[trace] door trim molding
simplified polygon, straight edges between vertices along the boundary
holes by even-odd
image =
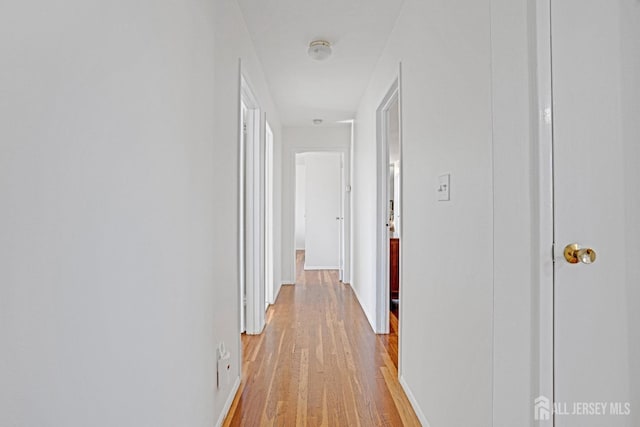
[[[351,249],[351,193],[346,191],[346,187],[350,186],[351,182],[350,178],[351,174],[350,168],[351,162],[351,147],[339,146],[285,146],[283,150],[283,164],[286,163],[288,167],[283,168],[283,180],[287,180],[294,183],[290,188],[289,194],[287,198],[283,194],[284,203],[288,206],[283,206],[283,210],[288,210],[290,217],[294,220],[282,225],[289,228],[290,237],[288,242],[283,242],[283,248],[285,244],[292,249],[292,270],[287,273],[294,279],[291,281],[283,280],[283,285],[287,284],[291,285],[295,284],[296,272],[295,218],[295,203],[296,181],[295,177],[296,165],[296,154],[312,152],[326,153],[327,152],[333,152],[342,154],[345,180],[341,193],[344,220],[343,253],[350,253]],[[351,261],[350,257],[345,257],[345,271],[351,271],[350,265]],[[345,275],[344,279],[344,283],[350,283],[350,278]]]
[[[381,334],[389,333],[390,290],[389,281],[389,238],[387,226],[388,218],[388,190],[387,185],[389,177],[389,150],[387,114],[393,102],[398,102],[399,115],[401,118],[400,87],[400,76],[398,72],[376,111],[376,151],[377,155],[376,188],[376,266],[375,270],[376,294],[376,309],[375,332]],[[402,126],[400,122],[399,130],[400,150],[400,203],[402,203],[402,178],[403,174],[402,159]],[[402,274],[402,258],[400,254],[400,274]],[[402,212],[401,205],[398,211]],[[402,312],[400,308],[400,315],[402,318]],[[402,292],[399,299],[402,300]],[[402,244],[399,249],[402,251]]]
[[[551,28],[551,0],[535,1],[533,36],[535,47],[532,51],[532,71],[535,85],[532,91],[532,126],[534,134],[533,169],[537,174],[533,182],[535,187],[533,192],[534,202],[534,253],[537,259],[533,272],[535,276],[534,283],[539,283],[537,297],[534,303],[537,307],[538,318],[534,325],[537,330],[535,348],[538,353],[533,355],[536,363],[537,380],[534,384],[533,397],[544,396],[554,402],[554,276],[553,257],[554,235],[553,148],[552,73]],[[549,421],[538,421],[540,426],[554,426],[554,420],[552,416]]]
[[[274,267],[275,265],[275,240],[274,197],[274,134],[265,114],[264,126],[265,128],[265,159],[264,163],[265,167],[264,173],[265,187],[264,198],[265,214],[265,306],[275,303],[274,291],[275,285]]]
[[[247,140],[244,149],[244,158],[240,158],[241,166],[240,170],[243,175],[244,188],[240,188],[240,197],[245,199],[244,210],[240,212],[241,229],[245,232],[240,233],[240,301],[242,305],[242,292],[243,286],[246,292],[245,329],[247,334],[256,335],[261,333],[265,324],[265,292],[264,283],[265,279],[264,244],[265,219],[264,178],[264,164],[265,152],[263,143],[265,132],[260,106],[257,98],[242,70],[242,64],[240,64],[240,102],[245,104],[248,110],[247,129]],[[242,133],[242,121],[238,127]],[[245,286],[241,283],[244,277]],[[242,134],[238,140],[242,141]]]

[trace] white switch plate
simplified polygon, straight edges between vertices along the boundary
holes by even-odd
[[[438,186],[437,191],[438,197],[438,201],[450,201],[450,174],[447,174],[439,176],[438,181]]]

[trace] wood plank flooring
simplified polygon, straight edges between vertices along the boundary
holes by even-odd
[[[278,301],[268,309],[266,330],[259,336],[243,336],[243,379],[224,426],[416,426],[420,425],[397,379],[397,334],[382,335],[378,336],[373,333],[349,285],[339,283],[337,271],[304,271],[300,268],[296,286],[282,286]],[[397,321],[393,330],[397,331]]]

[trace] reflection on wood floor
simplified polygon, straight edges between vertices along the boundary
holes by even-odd
[[[243,379],[224,426],[416,426],[420,425],[397,379],[397,335],[376,336],[372,331],[349,285],[339,282],[337,270],[305,271],[300,268],[296,286],[283,286],[277,301],[267,312],[267,326],[260,336],[243,336]]]

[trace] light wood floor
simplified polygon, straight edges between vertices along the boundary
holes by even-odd
[[[397,379],[397,334],[376,336],[372,331],[349,285],[339,283],[337,271],[303,271],[299,273],[296,286],[283,286],[277,301],[267,312],[267,326],[260,336],[243,336],[243,379],[224,426],[416,426],[420,425]],[[397,332],[397,319],[394,328]]]

